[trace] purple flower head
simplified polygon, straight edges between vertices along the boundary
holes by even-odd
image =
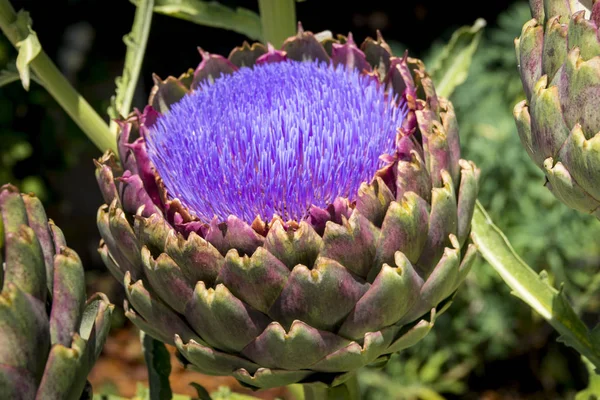
[[[173,106],[169,112],[159,118],[146,138],[149,156],[171,197],[177,197],[202,220],[209,221],[215,216],[222,220],[232,214],[251,222],[257,215],[268,221],[276,214],[286,220],[302,220],[312,204],[324,208],[340,195],[353,200],[361,183],[370,180],[383,163],[378,156],[394,152],[396,133],[406,114],[406,107],[400,107],[385,93],[384,88],[377,80],[354,69],[317,62],[286,61],[246,67],[202,86]]]

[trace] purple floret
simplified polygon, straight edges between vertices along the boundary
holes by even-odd
[[[250,222],[258,215],[269,221],[274,215],[298,221],[305,217],[309,206],[325,207],[340,195],[354,200],[361,183],[369,180],[382,164],[379,155],[393,152],[396,134],[405,115],[405,107],[398,107],[385,95],[383,86],[373,78],[342,66],[333,67],[326,63],[286,61],[241,69],[203,86],[174,105],[169,112],[160,118],[146,138],[149,154],[171,197],[177,197],[201,219],[208,222],[216,215],[221,221],[231,214]]]

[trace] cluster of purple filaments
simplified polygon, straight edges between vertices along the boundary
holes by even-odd
[[[306,217],[310,205],[325,207],[339,196],[353,198],[362,182],[369,181],[382,165],[379,156],[385,153],[393,153],[396,134],[406,113],[404,107],[399,107],[385,95],[383,87],[372,77],[361,75],[359,71],[342,66],[334,67],[326,63],[285,61],[241,69],[233,74],[221,77],[186,96],[159,119],[146,138],[149,155],[171,197],[180,199],[200,219],[208,222],[215,216],[223,221],[231,214],[250,222],[257,216],[269,221],[275,214],[286,220],[300,220]]]

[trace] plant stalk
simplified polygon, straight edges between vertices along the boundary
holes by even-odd
[[[296,34],[296,23],[295,0],[259,0],[259,10],[262,27],[262,37],[264,43],[269,43],[278,48],[282,45],[285,39]]]
[[[304,400],[360,400],[360,391],[356,374],[354,374],[341,384],[334,387],[329,387],[322,383],[307,384],[303,384],[304,394]]]
[[[36,74],[46,89],[94,144],[102,151],[110,149],[117,153],[115,136],[110,130],[108,125],[89,104],[73,87],[43,50],[28,64]],[[0,0],[0,29],[14,46],[25,38],[15,24],[18,15],[8,0]]]
[[[117,92],[114,99],[114,111],[117,115],[114,117],[127,117],[130,112],[135,90],[138,84],[141,69],[147,45],[153,14],[154,0],[141,0],[136,5],[136,9],[132,31],[125,39],[127,49],[126,53],[123,73],[117,86]],[[110,128],[113,133],[118,132],[118,125],[113,119],[110,124]]]

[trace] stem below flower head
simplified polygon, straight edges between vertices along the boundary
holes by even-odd
[[[360,392],[356,375],[354,374],[340,385],[333,387],[328,387],[322,383],[306,384],[302,385],[304,389],[304,400],[356,400],[360,399]]]
[[[270,43],[275,47],[279,48],[287,37],[293,36],[296,32],[296,23],[295,0],[259,0],[259,9],[262,27],[263,42]]]
[[[73,87],[43,50],[38,54],[29,64],[46,89],[95,145],[102,151],[112,149],[116,154],[116,141],[107,124],[89,104]],[[0,0],[0,28],[14,46],[19,42],[25,39],[23,32],[14,24],[17,20],[17,14],[8,0]]]

